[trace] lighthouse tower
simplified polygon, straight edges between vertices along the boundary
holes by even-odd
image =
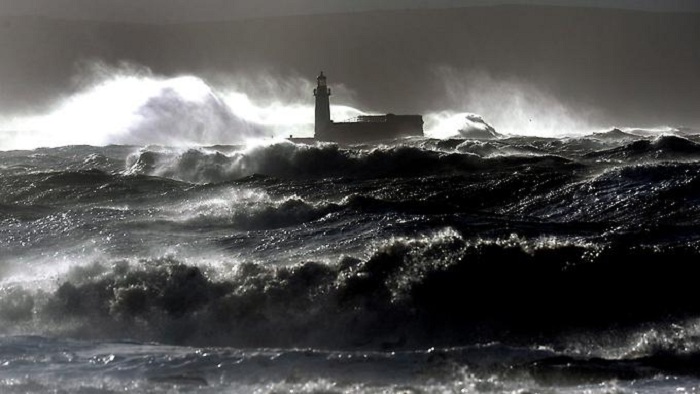
[[[323,133],[331,123],[329,98],[331,92],[327,85],[326,77],[321,70],[320,74],[317,78],[317,87],[314,91],[315,101],[315,136],[317,139],[322,136]]]

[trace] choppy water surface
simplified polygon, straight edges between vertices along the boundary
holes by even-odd
[[[484,140],[410,139],[362,146],[300,145],[284,142],[182,149],[153,146],[83,146],[0,152],[0,392],[121,392],[125,390],[163,392],[540,392],[666,392],[700,387],[700,358],[697,289],[700,236],[700,141],[693,135],[640,136],[616,131],[580,138],[554,139],[519,137]]]

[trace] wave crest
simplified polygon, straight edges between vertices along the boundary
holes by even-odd
[[[598,247],[546,238],[535,242],[515,238],[486,241],[466,241],[451,229],[430,236],[389,241],[375,250],[366,260],[344,257],[335,265],[312,262],[276,267],[244,262],[232,269],[194,266],[173,259],[164,259],[76,268],[55,292],[28,295],[26,290],[6,295],[0,313],[8,319],[2,329],[10,332],[29,320],[38,319],[49,333],[59,329],[89,337],[126,337],[163,342],[206,345],[275,346],[389,347],[462,344],[494,340],[514,341],[589,328],[622,327],[650,321],[698,316],[700,309],[695,301],[693,282],[698,273],[696,261],[699,256],[696,246],[667,248],[634,246],[623,241]],[[675,287],[662,293],[637,291],[670,280]],[[507,289],[511,297],[501,297],[499,289]],[[632,271],[636,280],[628,280]]]
[[[522,166],[568,164],[569,160],[556,156],[507,156],[483,158],[471,153],[447,153],[408,146],[380,147],[368,150],[356,149],[342,149],[333,144],[299,145],[288,142],[280,142],[267,145],[260,145],[226,154],[216,151],[201,149],[191,149],[183,152],[143,149],[127,158],[127,173],[153,175],[197,183],[223,182],[257,174],[282,178],[312,178],[337,177],[372,178],[459,174],[487,168],[498,170]]]

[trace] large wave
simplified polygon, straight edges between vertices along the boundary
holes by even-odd
[[[28,110],[21,114],[1,114],[0,149],[27,149],[76,145],[104,146],[110,144],[193,146],[240,143],[252,138],[266,138],[292,135],[306,137],[313,135],[313,102],[298,102],[299,91],[308,91],[313,84],[303,79],[264,75],[256,77],[239,77],[214,86],[202,78],[190,75],[170,76],[159,76],[144,67],[126,64],[115,67],[99,63],[88,64],[87,70],[73,79],[82,82],[73,93],[59,100],[44,113],[34,115]],[[335,119],[344,119],[363,114],[360,110],[344,105],[333,105],[332,112]]]
[[[80,144],[98,145],[115,144],[157,144],[184,145],[240,142],[247,138],[263,135],[263,128],[245,120],[202,80],[191,76],[164,78],[148,75],[114,75],[64,100],[46,115],[18,118],[3,127],[10,130],[23,130],[3,141],[3,148],[33,148],[39,146],[60,146]]]
[[[466,344],[495,339],[511,343],[596,329],[634,327],[642,323],[698,316],[700,309],[695,301],[693,282],[697,276],[697,244],[670,248],[648,247],[622,240],[596,246],[552,239],[526,241],[516,238],[497,240],[466,240],[450,229],[433,235],[388,241],[366,259],[344,258],[332,265],[310,262],[277,267],[246,262],[228,269],[193,265],[169,259],[94,265],[73,269],[55,291],[37,292],[18,286],[4,286],[0,304],[4,332],[20,333],[29,326],[34,330],[97,338],[122,337],[181,344],[259,346],[403,347]],[[663,292],[640,291],[667,280],[675,284]]]
[[[556,163],[566,165],[570,160],[555,156],[504,156],[485,159],[473,154],[440,152],[408,146],[382,147],[368,150],[356,149],[342,149],[333,144],[303,145],[285,142],[259,145],[230,153],[201,149],[190,149],[183,152],[167,150],[142,149],[127,160],[128,173],[153,175],[199,183],[228,181],[256,174],[285,178],[354,177],[365,178],[388,177],[407,177],[434,174],[443,175],[468,172],[488,168],[513,168],[518,166],[549,165]]]

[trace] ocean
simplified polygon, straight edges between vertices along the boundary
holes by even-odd
[[[207,393],[645,393],[696,392],[700,386],[700,304],[697,299],[700,255],[700,136],[616,130],[580,137],[552,138],[508,136],[486,140],[412,138],[343,147],[328,143],[306,145],[280,140],[262,140],[242,145],[171,147],[151,145],[69,146],[0,152],[0,393],[202,392]]]

